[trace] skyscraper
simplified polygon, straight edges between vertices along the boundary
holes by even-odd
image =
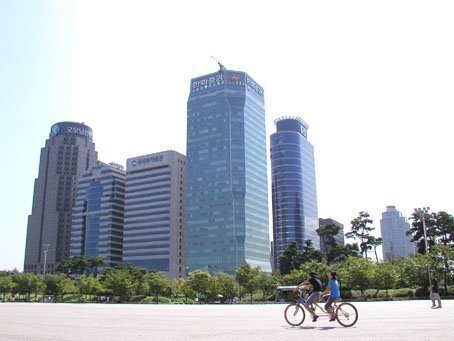
[[[185,276],[184,251],[184,194],[186,177],[185,172],[185,156],[174,151],[166,151],[127,159],[126,182],[125,209],[123,249],[123,262],[147,268],[151,270],[162,271],[169,278],[177,278]]]
[[[73,211],[72,223],[70,258],[80,254],[86,258],[95,257],[102,257],[104,261],[104,267],[112,267],[122,262],[125,189],[125,172],[123,166],[113,163],[107,164],[98,161],[91,170],[83,173],[79,179],[76,200]]]
[[[97,154],[92,138],[92,131],[87,125],[71,122],[62,122],[54,124],[51,128],[50,137],[46,140],[45,147],[41,149],[41,153],[38,177],[35,181],[32,212],[28,219],[27,238],[26,243],[24,267],[25,272],[41,273],[46,272],[53,273],[57,265],[60,261],[69,259],[71,232],[71,219],[78,178],[81,173],[90,169],[97,160]]]
[[[291,242],[295,241],[301,250],[305,240],[312,240],[312,245],[318,249],[320,241],[316,231],[318,227],[318,215],[315,170],[314,149],[312,145],[307,139],[307,132],[308,126],[300,117],[283,117],[274,121],[278,130],[270,136],[272,192],[274,260],[275,266],[279,266],[279,256]]]
[[[319,221],[319,227],[321,227],[329,225],[333,225],[338,228],[339,228],[339,230],[337,234],[333,236],[336,246],[343,246],[345,245],[344,236],[344,225],[340,223],[333,219],[329,218],[323,219],[325,218],[320,218]],[[327,238],[324,238],[320,237],[320,250],[325,253],[328,254],[332,251],[332,249],[331,245],[327,244],[325,240]]]
[[[203,269],[213,273],[223,272],[233,273],[240,264],[247,263],[254,267],[260,266],[264,271],[270,271],[270,262],[266,144],[264,101],[264,92],[262,87],[245,72],[226,70],[222,65],[218,72],[192,79],[187,108],[187,180],[186,203],[186,259],[188,270]]]
[[[410,224],[406,220],[406,218],[401,215],[401,212],[397,211],[395,206],[387,206],[386,211],[382,213],[382,219],[380,220],[381,234],[383,240],[382,244],[383,252],[383,259],[386,260],[394,258],[398,258],[415,254],[415,247],[411,240],[412,236],[407,236],[406,233],[410,228]]]

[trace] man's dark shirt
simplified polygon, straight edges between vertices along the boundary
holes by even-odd
[[[309,279],[309,283],[313,286],[313,291],[323,291],[321,281],[317,278],[313,277]]]
[[[439,293],[438,280],[436,278],[432,278],[434,279],[431,279],[432,289],[432,293]]]

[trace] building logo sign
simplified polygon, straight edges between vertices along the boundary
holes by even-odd
[[[87,128],[83,125],[74,125],[66,123],[57,124],[59,123],[55,124],[51,127],[51,131],[48,138],[52,138],[60,134],[77,134],[86,137],[91,141],[92,141],[92,136],[93,134],[91,129]]]
[[[253,89],[258,95],[263,96],[263,90],[259,85],[249,78],[247,78],[246,81],[247,85]]]
[[[90,138],[88,139],[92,140],[92,131],[81,127],[73,126],[68,126],[66,129],[66,133],[78,134]]]
[[[51,138],[55,136],[60,132],[60,128],[59,124],[55,124],[51,127],[51,131],[49,137]]]
[[[209,85],[213,85],[219,83],[223,81],[223,75],[221,72],[220,74],[196,80],[192,82],[192,90],[195,90],[199,88],[203,88],[208,86]]]
[[[131,166],[134,167],[142,165],[146,165],[152,163],[163,161],[163,155],[157,155],[155,156],[151,156],[133,160],[131,162]]]
[[[236,74],[233,74],[229,76],[230,80],[235,81],[241,81],[241,76]]]

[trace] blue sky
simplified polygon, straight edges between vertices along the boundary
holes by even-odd
[[[338,220],[347,226],[363,210],[369,212],[378,231],[381,214],[388,205],[394,205],[407,217],[415,207],[427,206],[454,214],[452,195],[454,189],[452,151],[454,72],[453,20],[454,6],[451,1],[291,1],[269,2],[252,0],[212,1],[207,0],[155,2],[147,1],[48,1],[0,0],[0,113],[3,123],[0,145],[3,163],[1,181],[0,269],[22,269],[27,221],[31,208],[34,180],[38,175],[39,155],[53,123],[67,120],[85,123],[93,129],[96,148],[102,161],[125,164],[126,158],[169,149],[185,153],[186,107],[190,78],[216,71],[217,66],[210,56],[216,56],[227,68],[247,72],[264,87],[268,135],[275,131],[273,120],[284,115],[297,115],[309,123],[308,139],[315,146],[319,216]]]

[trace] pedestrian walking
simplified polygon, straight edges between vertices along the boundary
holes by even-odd
[[[441,301],[439,293],[439,283],[438,278],[437,278],[435,273],[433,271],[431,274],[431,285],[430,298],[432,302],[432,307],[430,307],[434,309],[437,308],[442,308]],[[435,303],[436,300],[438,303],[438,307]]]

